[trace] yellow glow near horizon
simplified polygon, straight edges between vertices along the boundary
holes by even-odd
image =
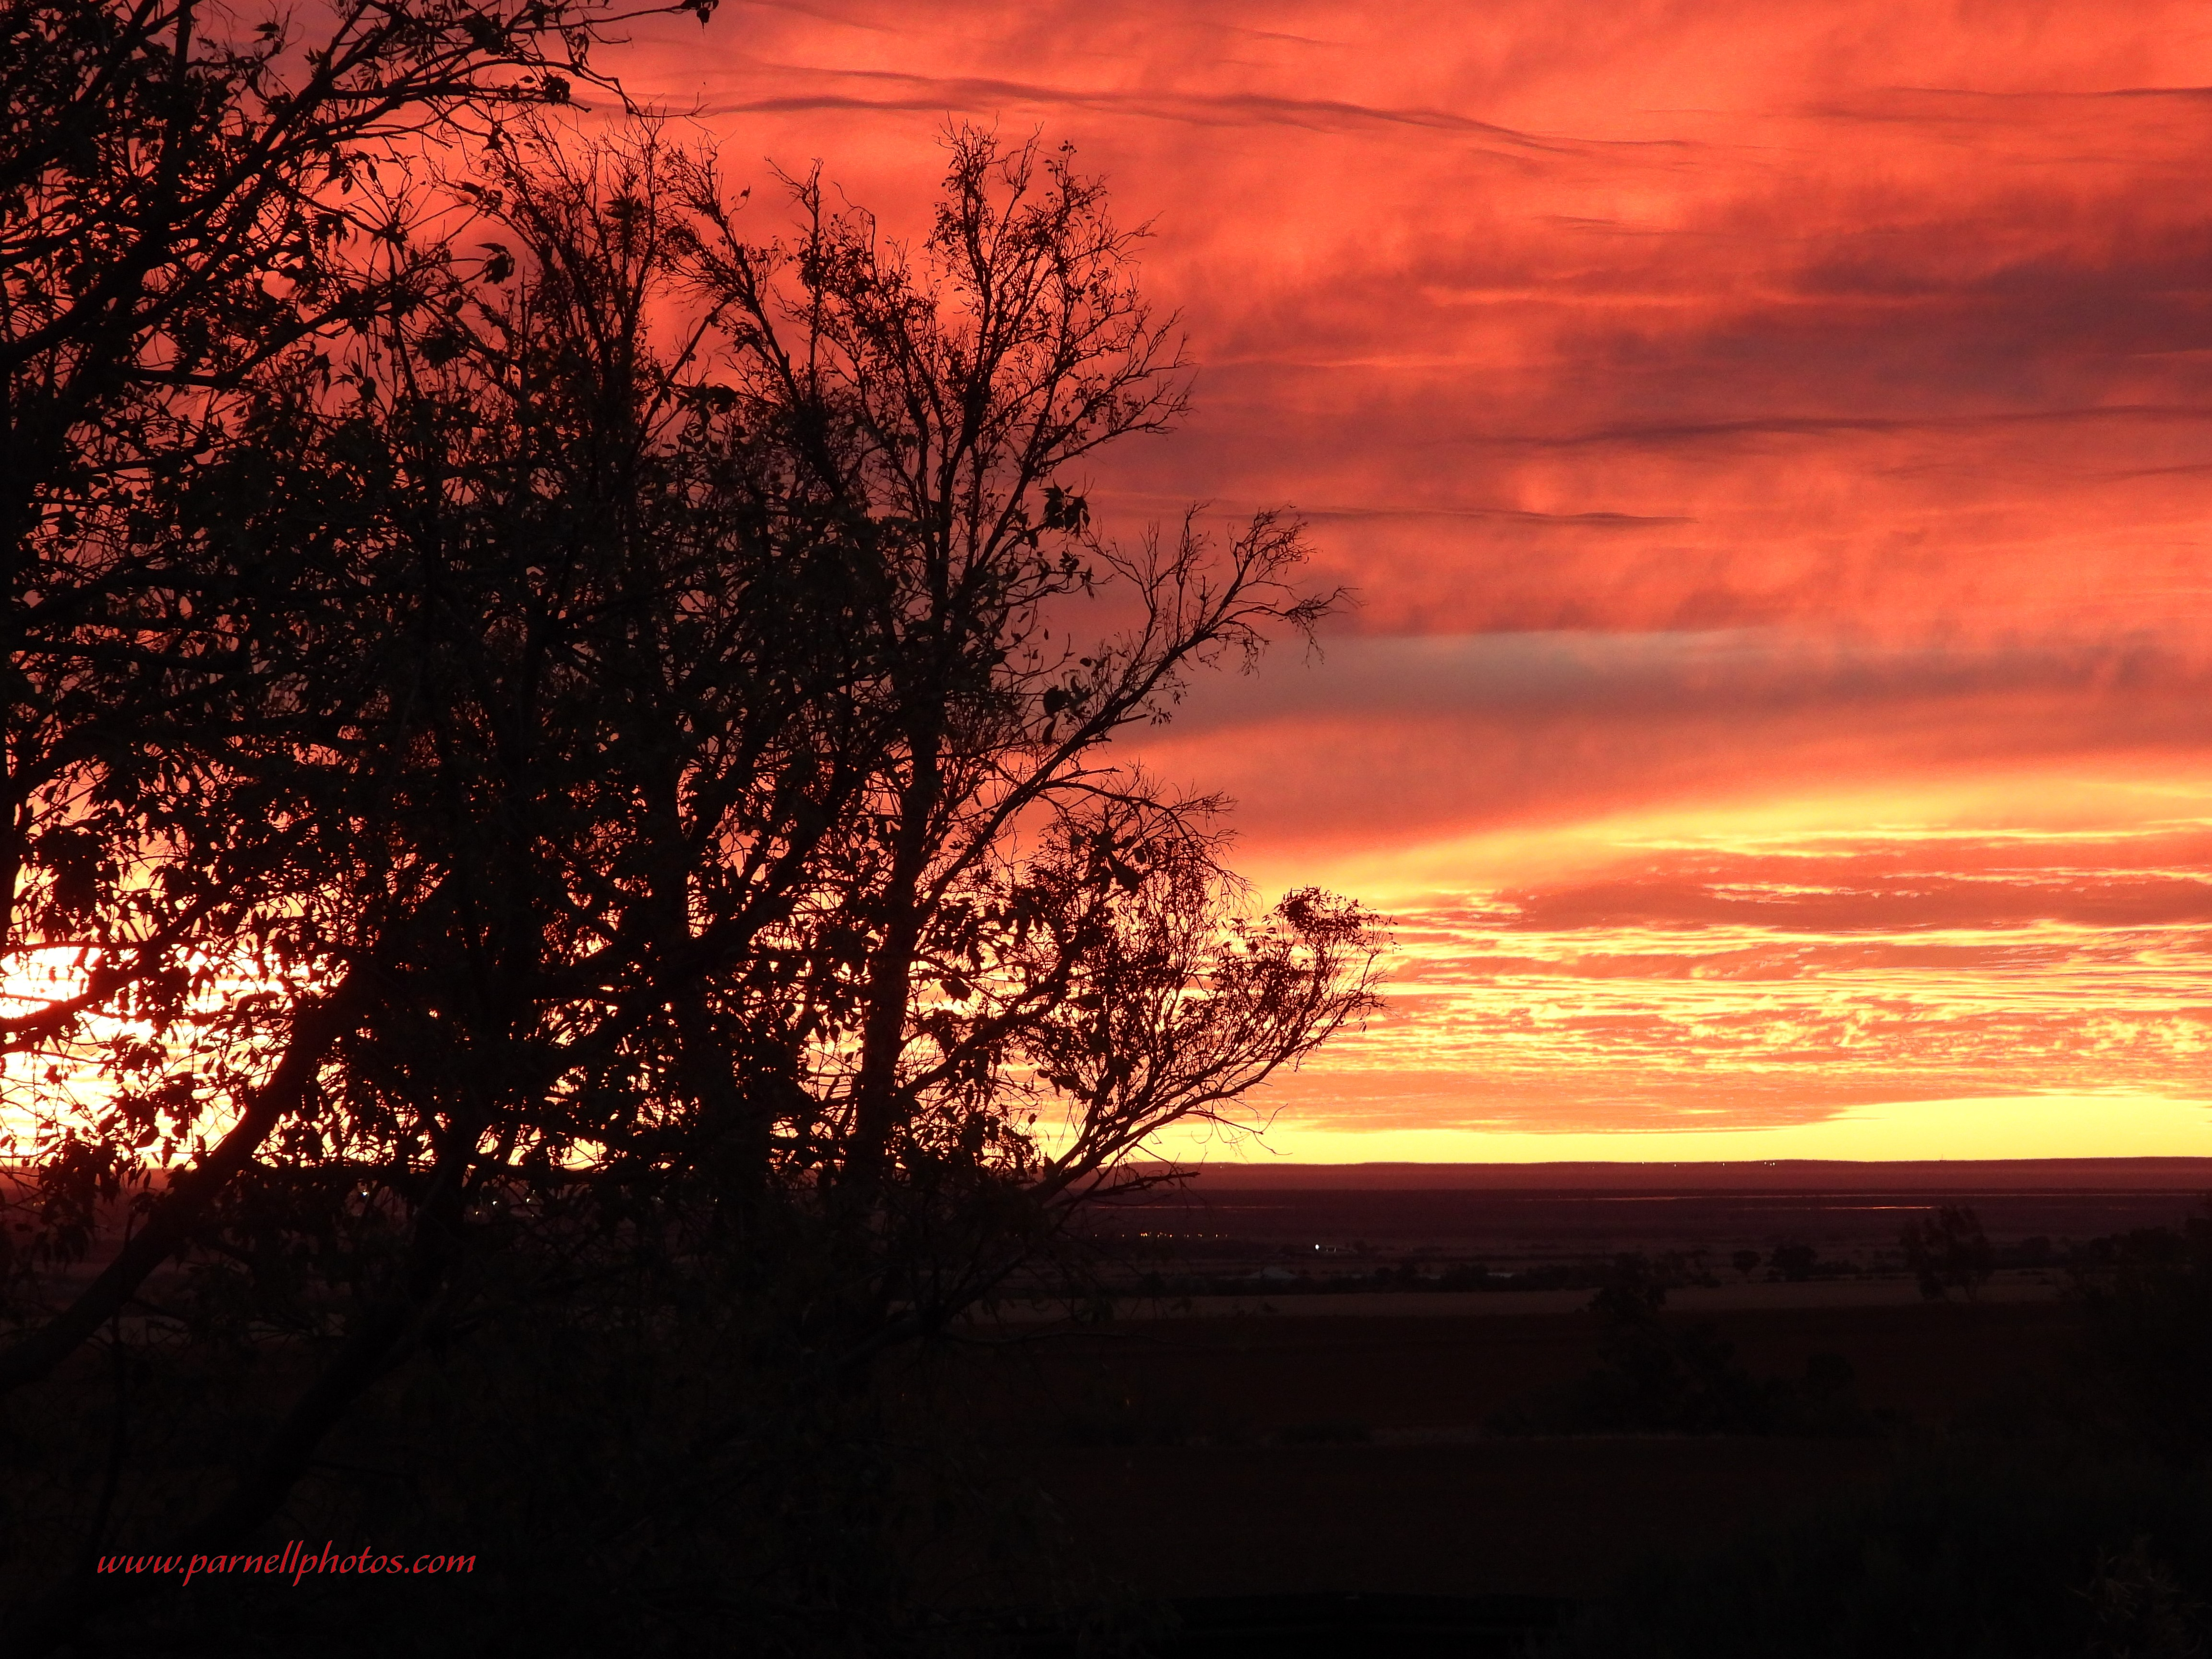
[[[2212,836],[2200,793],[2106,779],[2057,790],[2039,817],[2019,810],[2014,787],[1833,798],[1592,821],[1562,832],[1548,852],[1534,840],[1449,847],[1403,866],[1382,1009],[1254,1103],[1277,1112],[1274,1144],[1295,1158],[1452,1160],[2018,1158],[2212,1154],[2198,1101],[2212,1060],[2212,883],[2205,874]],[[1486,878],[1454,888],[1444,878],[1461,862]]]
[[[1152,1149],[1162,1157],[1267,1165],[1327,1164],[1383,1162],[1510,1164],[1567,1162],[1737,1162],[1773,1159],[1882,1161],[2172,1157],[2212,1157],[2212,1100],[2130,1095],[2038,1094],[1878,1103],[1850,1108],[1821,1121],[1760,1129],[1553,1133],[1467,1128],[1395,1128],[1363,1131],[1305,1123],[1285,1115],[1258,1137],[1192,1133],[1159,1139]]]

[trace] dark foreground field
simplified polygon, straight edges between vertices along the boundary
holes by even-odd
[[[1035,1364],[1036,1382],[1052,1403],[1038,1425],[1040,1474],[1085,1547],[1133,1588],[1167,1597],[1312,1592],[1592,1596],[1652,1551],[1706,1545],[1879,1479],[1894,1455],[1889,1438],[1647,1433],[1501,1435],[1485,1426],[1502,1409],[1563,1390],[1598,1362],[1596,1332],[1584,1314],[1346,1317],[1315,1314],[1125,1322],[1110,1336],[1079,1337]],[[1810,1353],[1838,1353],[1853,1366],[1863,1402],[1930,1430],[2059,1363],[2073,1324],[2068,1307],[2045,1302],[1968,1309],[1948,1305],[1741,1310],[1714,1320],[1754,1375],[1801,1373]]]
[[[1640,1582],[1690,1583],[1731,1555],[1807,1539],[1901,1581],[1940,1571],[1887,1534],[1920,1526],[1929,1552],[1959,1553],[1946,1528],[2000,1529],[1952,1513],[1985,1502],[2017,1518],[2048,1501],[2089,1530],[2049,1545],[2090,1632],[2080,1651],[2162,1653],[2160,1619],[2196,1617],[2162,1558],[2126,1566],[2166,1498],[2155,1470],[2147,1496],[2080,1447],[2088,1353],[2083,1267],[2127,1239],[2181,1228],[2197,1195],[2181,1184],[2110,1181],[2075,1189],[2003,1181],[1958,1194],[1986,1225],[1992,1259],[2014,1264],[1931,1300],[1904,1267],[1897,1235],[1936,1201],[1923,1187],[1819,1191],[1264,1189],[1168,1199],[1121,1237],[1168,1246],[1133,1251],[1155,1294],[1122,1300],[1111,1322],[1087,1328],[1012,1319],[977,1329],[1000,1443],[1046,1487],[1080,1553],[1139,1597],[1181,1609],[1172,1653],[1513,1652]],[[1825,1416],[1767,1413],[1692,1432],[1678,1404],[1638,1427],[1592,1415],[1590,1379],[1635,1370],[1638,1343],[1786,1401],[1824,1376],[1844,1407]],[[1631,1342],[1589,1305],[1622,1255],[1672,1266],[1663,1307]],[[1786,1629],[1769,1633],[1770,1650],[1853,1653],[1898,1638],[1838,1626],[1808,1647]],[[1913,1650],[1982,1651],[1966,1626]],[[1583,1630],[1589,1651],[1696,1651],[1699,1642],[1615,1649]],[[1972,1626],[1973,1589],[1936,1591]],[[1789,1277],[1771,1264],[1790,1245],[1812,1246]],[[2103,1572],[2125,1607],[2097,1611]],[[1763,1558],[1742,1570],[1765,1583],[1780,1570]],[[2003,1543],[2022,1562],[2041,1545]]]
[[[274,1536],[467,1552],[465,1577],[270,1584],[216,1579],[115,1607],[73,1653],[192,1656],[693,1652],[708,1638],[760,1655],[1288,1659],[1322,1654],[1647,1659],[2185,1656],[2212,1652],[2212,1237],[2199,1205],[2212,1169],[1743,1170],[1669,1185],[1655,1170],[1578,1171],[1576,1183],[1291,1186],[1276,1176],[1162,1193],[1099,1218],[1079,1318],[1039,1283],[932,1341],[894,1348],[841,1389],[793,1388],[711,1322],[564,1320],[544,1306],[423,1357],[331,1441]],[[313,1342],[270,1340],[231,1366],[149,1340],[109,1376],[94,1353],[1,1421],[0,1572],[31,1573],[87,1532],[125,1413],[148,1474],[117,1525],[145,1534],[208,1486],[315,1354]],[[699,1464],[699,1431],[742,1427],[726,1469]]]
[[[1841,1356],[1878,1434],[1499,1433],[1495,1421],[1520,1403],[1559,1397],[1602,1360],[1598,1323],[1578,1306],[1534,1312],[1465,1310],[1466,1297],[1436,1296],[1432,1312],[1330,1312],[1326,1297],[1281,1303],[1285,1311],[1121,1319],[1097,1332],[1011,1334],[1016,1346],[997,1356],[1006,1445],[1054,1499],[1078,1551],[1139,1598],[1177,1603],[1194,1627],[1175,1652],[1241,1653],[1243,1636],[1292,1652],[1291,1636],[1347,1653],[1358,1636],[1431,1631],[1441,1651],[1477,1652],[1480,1631],[1493,1625],[1516,1641],[1656,1559],[1713,1552],[1749,1530],[1776,1528],[1875,1492],[1933,1435],[2065,1365],[2077,1310],[2054,1295],[1968,1306],[1897,1299],[1873,1305],[1807,1305],[1831,1287],[1778,1285],[1731,1300],[1768,1304],[1680,1316],[1715,1328],[1752,1376],[1798,1376],[1815,1352]]]

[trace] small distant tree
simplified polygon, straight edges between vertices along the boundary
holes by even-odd
[[[1730,1259],[1732,1264],[1741,1275],[1747,1279],[1759,1268],[1763,1259],[1759,1252],[1747,1248],[1734,1252]]]
[[[1913,1272],[1923,1299],[1945,1300],[1954,1290],[1971,1303],[1993,1272],[1994,1252],[1974,1210],[1965,1206],[1944,1205],[1923,1215],[1905,1228],[1899,1237],[1907,1267]]]

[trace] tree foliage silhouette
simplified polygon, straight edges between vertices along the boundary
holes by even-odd
[[[567,96],[616,10],[595,0],[339,5],[313,31],[279,13],[257,26],[191,1],[11,0],[0,9],[0,84],[10,116],[0,148],[0,645],[9,679],[0,749],[0,945],[22,987],[45,981],[0,1017],[0,1046],[167,1105],[78,1133],[42,1088],[46,1064],[19,1066],[11,1104],[33,1120],[45,1241],[69,1248],[143,1160],[196,1146],[202,1097],[267,1094],[141,1227],[133,1249],[70,1318],[0,1359],[0,1384],[40,1376],[110,1315],[194,1225],[205,1200],[251,1159],[261,1133],[300,1103],[341,1019],[299,988],[296,909],[320,873],[301,862],[296,811],[266,769],[240,766],[240,746],[300,739],[295,690],[316,676],[294,617],[328,599],[316,469],[302,448],[301,389],[327,379],[333,344],[423,303],[441,278],[405,234],[416,202],[404,164],[428,146]],[[233,528],[282,485],[295,486],[286,556],[272,560],[234,544]],[[225,997],[222,987],[247,978],[261,994]],[[270,1074],[270,1047],[299,1057]]]
[[[154,647],[181,736],[145,747],[154,785],[54,797],[62,846],[90,843],[110,913],[142,890],[162,896],[124,946],[101,941],[81,1008],[147,1019],[155,1039],[112,1042],[103,1113],[52,1145],[41,1170],[49,1214],[79,1230],[92,1195],[228,1132],[140,1201],[137,1230],[93,1287],[0,1354],[0,1382],[44,1376],[136,1295],[163,1330],[304,1341],[315,1365],[211,1501],[164,1526],[191,1545],[229,1546],[278,1514],[330,1432],[406,1358],[528,1309],[708,1305],[805,1388],[846,1388],[885,1346],[938,1328],[1050,1254],[1074,1205],[1130,1181],[1128,1154],[1167,1124],[1218,1116],[1365,1008],[1379,936],[1356,906],[1309,890],[1257,915],[1224,864],[1218,800],[1174,793],[1110,757],[1115,732],[1167,716],[1194,669],[1254,660],[1275,633],[1308,634],[1334,600],[1295,588],[1298,527],[1267,514],[1216,544],[1193,520],[1126,546],[1097,532],[1072,467],[1104,443],[1166,427],[1183,407],[1178,358],[1134,288],[1133,244],[1067,155],[960,131],[932,231],[909,254],[808,178],[790,182],[798,230],[779,243],[748,240],[708,155],[672,149],[650,125],[601,144],[510,118],[455,191],[482,258],[400,235],[356,282],[345,333],[292,307],[276,325],[231,318],[214,431],[102,532],[185,623]],[[744,1415],[700,1425],[686,1455],[709,1471],[758,1438]],[[41,1617],[60,1632],[100,1599],[82,1574]],[[179,1257],[191,1275],[150,1304],[148,1276]],[[193,951],[198,981],[159,979]]]

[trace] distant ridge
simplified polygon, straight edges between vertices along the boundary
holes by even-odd
[[[2212,1192],[2212,1158],[2119,1158],[1887,1162],[1797,1159],[1716,1162],[1483,1164],[1374,1163],[1334,1164],[1214,1161],[1196,1167],[1191,1185],[1203,1191],[1396,1189],[1407,1190],[1623,1189],[1809,1191],[1870,1190],[1955,1192],[2016,1190],[2122,1190]]]

